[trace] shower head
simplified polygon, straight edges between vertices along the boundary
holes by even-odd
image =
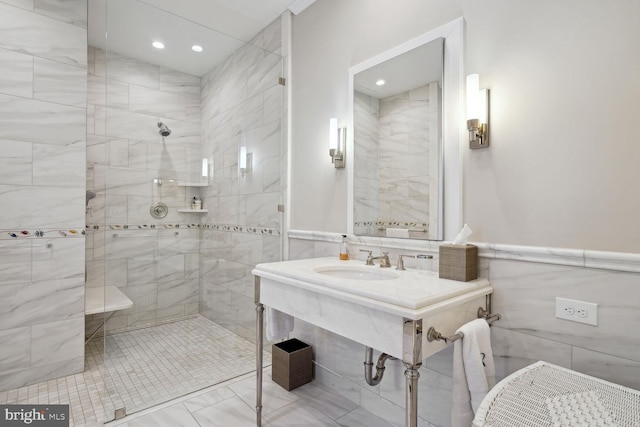
[[[171,134],[171,130],[162,122],[158,122],[157,125],[160,128],[159,133],[161,136],[166,137],[170,135]]]

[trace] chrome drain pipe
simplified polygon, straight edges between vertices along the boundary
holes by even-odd
[[[385,368],[385,362],[389,359],[394,360],[398,359],[385,353],[381,353],[378,359],[376,366],[376,374],[372,379],[373,361],[372,363],[373,355],[373,348],[366,346],[365,350],[364,373],[366,382],[371,386],[375,386],[380,383],[383,377]]]

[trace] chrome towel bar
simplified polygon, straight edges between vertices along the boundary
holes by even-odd
[[[455,334],[448,337],[444,336],[433,327],[430,327],[427,332],[427,342],[439,341],[443,341],[448,344],[463,338],[464,334],[460,332]],[[488,313],[484,308],[480,307],[478,308],[477,317],[480,318],[484,318],[490,326],[494,322],[501,319],[501,315],[497,313],[493,314]]]

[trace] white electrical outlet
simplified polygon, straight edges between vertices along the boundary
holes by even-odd
[[[558,318],[597,326],[597,312],[598,306],[596,303],[592,303],[564,298],[556,297],[556,317]]]

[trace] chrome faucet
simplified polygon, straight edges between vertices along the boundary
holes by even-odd
[[[368,250],[360,249],[360,252],[364,252],[368,253],[366,263],[366,265],[374,265],[373,261],[372,252],[373,251]]]
[[[363,252],[367,252],[368,254],[366,262],[366,265],[375,265],[374,262],[376,260],[380,260],[380,267],[382,268],[386,268],[391,267],[390,258],[389,260],[388,252],[382,252],[382,256],[373,257],[372,255],[372,251],[366,250],[361,249],[360,251]]]

